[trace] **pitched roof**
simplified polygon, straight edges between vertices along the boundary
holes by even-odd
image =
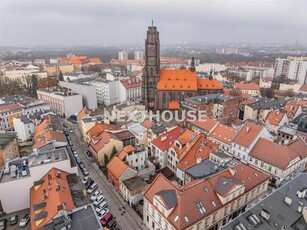
[[[205,118],[201,120],[198,120],[191,122],[191,124],[200,128],[205,131],[210,132],[219,122],[208,117]]]
[[[23,108],[20,104],[7,104],[3,105],[0,105],[0,113],[6,113],[11,111],[20,110]]]
[[[181,159],[190,148],[191,147],[191,143],[195,142],[198,135],[193,131],[189,129],[186,129],[183,133],[178,136],[175,141],[172,145],[171,147],[175,150],[178,159],[181,160]],[[181,147],[178,147],[175,143],[178,141],[181,145]]]
[[[206,138],[204,134],[200,134],[195,138],[195,142],[192,142],[189,150],[178,163],[177,168],[181,169],[183,171],[196,164],[198,157],[202,160],[209,158],[211,152],[215,152],[218,148],[219,146]]]
[[[223,124],[218,124],[211,132],[209,135],[209,137],[215,139],[224,143],[228,145],[230,145],[232,140],[236,134],[237,133],[237,129]]]
[[[121,128],[118,126],[113,124],[97,123],[87,132],[87,134],[89,137],[90,138],[94,137],[92,136],[97,136],[101,133],[105,131],[119,130]]]
[[[233,142],[244,147],[249,147],[250,145],[260,133],[262,131],[263,127],[259,125],[250,122],[246,122],[236,135],[233,140]]]
[[[67,211],[71,211],[76,207],[73,199],[67,179],[68,173],[64,171],[60,170],[56,168],[52,168],[51,170],[42,177],[40,181],[44,181],[39,185],[31,187],[30,192],[30,199],[31,229],[37,229],[46,225],[56,216],[59,211],[58,206],[64,204]],[[61,189],[57,189],[55,188],[58,183]],[[62,176],[58,177],[56,176],[59,171]],[[42,201],[42,195],[46,194],[44,199]],[[50,185],[49,181],[52,181]]]
[[[170,209],[176,206],[177,205],[177,201],[176,192],[173,190],[163,190],[159,192],[154,195],[160,196],[167,208]]]
[[[299,90],[300,91],[307,92],[307,84],[305,84],[301,86]]]
[[[224,197],[225,195],[226,194],[230,191],[237,185],[243,185],[242,181],[239,181],[238,179],[230,177],[222,176],[221,175],[218,179],[216,184],[215,185],[215,189],[217,192],[219,194]]]
[[[125,146],[122,150],[118,155],[118,157],[121,159],[119,160],[123,160],[126,156],[128,152],[129,153],[132,152],[136,150],[135,147],[132,146],[132,145],[129,145]]]
[[[118,180],[120,177],[125,171],[128,167],[119,157],[116,156],[115,155],[107,165],[107,168]]]
[[[148,129],[155,123],[149,120],[144,120],[141,124],[142,126]]]
[[[292,141],[287,145],[288,147],[289,148],[298,154],[301,158],[302,159],[306,158],[307,156],[307,144],[299,135],[298,138]]]
[[[170,102],[169,101],[169,105],[168,108],[171,109],[176,110],[180,109],[180,105],[178,101],[174,100]]]
[[[301,105],[300,104],[300,100],[292,99],[288,101],[284,107],[284,109],[286,112],[288,118],[292,118],[297,112],[297,111]]]
[[[216,79],[213,79],[211,80],[207,78],[198,78],[197,81],[197,88],[200,89],[206,90],[215,89],[223,89],[223,85]]]
[[[196,72],[194,72],[190,70],[160,70],[160,76],[159,80],[157,84],[157,89],[160,90],[197,90],[197,79]]]
[[[84,106],[81,111],[77,114],[77,121],[78,121],[84,118],[87,114],[89,110],[86,106]]]
[[[166,133],[159,136],[152,141],[152,145],[153,145],[158,148],[162,151],[164,151],[168,149],[179,135],[183,132],[183,129],[181,127],[177,126],[177,127]]]
[[[238,88],[240,90],[260,90],[260,86],[257,84],[253,82],[252,83],[248,83],[240,82],[241,83],[236,83],[235,86],[235,88]]]
[[[120,81],[123,86],[127,89],[130,88],[141,87],[142,85],[142,80],[140,80],[137,78],[133,77],[133,78],[122,80]]]
[[[272,111],[267,115],[266,119],[266,123],[267,122],[275,126],[279,126],[281,121],[282,121],[283,118],[286,114],[284,112],[276,111]]]
[[[91,140],[90,144],[93,149],[97,152],[103,148],[104,148],[104,146],[110,142],[110,139],[117,139],[114,135],[108,132],[103,132],[97,136],[94,136]]]
[[[171,192],[177,196],[163,196],[163,203],[171,203],[175,205],[173,209],[167,217],[161,212],[160,213],[176,229],[188,229],[188,227],[193,225],[203,219],[207,217],[222,207],[223,205],[217,194],[216,187],[226,186],[222,184],[220,178],[223,177],[230,179],[245,186],[245,192],[249,191],[270,178],[269,176],[259,171],[241,163],[234,167],[233,170],[229,169],[221,172],[205,180],[196,180],[181,187],[174,185],[161,174],[158,174],[154,180],[147,189],[144,194],[144,197],[155,207],[153,200],[154,196],[159,193],[165,193],[165,191],[173,191]],[[177,202],[174,202],[176,197]]]
[[[288,166],[290,162],[299,156],[299,155],[292,150],[292,149],[286,146],[267,140],[263,138],[259,138],[255,145],[252,149],[250,153],[251,156],[263,161],[276,167],[282,169],[287,169]]]

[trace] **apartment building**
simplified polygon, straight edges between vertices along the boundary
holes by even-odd
[[[64,74],[66,73],[70,73],[74,72],[74,66],[72,64],[68,63],[57,63],[55,64],[49,64],[45,66],[45,71],[46,71],[48,76],[59,76],[60,73]]]
[[[54,87],[38,89],[37,92],[38,99],[50,104],[51,109],[58,115],[64,117],[70,117],[71,115],[79,113],[83,107],[82,98],[81,94],[76,94],[72,92],[72,90],[64,87],[56,86]]]
[[[234,87],[239,91],[239,92],[248,94],[252,95],[256,95],[260,96],[261,95],[260,92],[260,86],[257,84],[253,82],[252,83],[248,83],[240,82],[241,83],[236,83]]]
[[[0,167],[4,166],[4,164],[8,161],[19,157],[20,155],[19,150],[17,137],[15,132],[3,132],[5,133],[0,133]]]
[[[142,80],[138,78],[130,78],[132,79],[127,79],[119,81],[119,92],[120,102],[124,102],[126,101],[140,103],[142,100]]]
[[[247,205],[257,200],[266,193],[269,179],[267,175],[259,171],[241,163],[234,167],[217,174],[205,180],[198,180],[182,186],[177,186],[160,174],[155,179],[148,188],[144,194],[143,221],[147,228],[152,230],[163,229],[174,229],[179,230],[190,229],[205,229],[216,230],[221,226],[225,224],[237,216],[246,209]]]
[[[250,153],[248,161],[249,165],[270,175],[270,182],[272,186],[277,186],[284,180],[288,180],[292,178],[297,172],[302,171],[306,169],[307,159],[307,144],[300,137],[286,145],[282,145],[262,138],[259,138]]]
[[[272,110],[274,111],[269,112],[269,113],[266,118],[266,126],[269,131],[273,133],[277,134],[279,129],[280,128],[285,125],[289,123],[289,121],[285,112],[276,110],[278,111]]]
[[[19,117],[23,115],[23,106],[22,106],[19,104],[14,104],[9,103],[11,104],[0,104],[0,130],[11,130],[14,128],[13,121],[13,120],[15,117]]]

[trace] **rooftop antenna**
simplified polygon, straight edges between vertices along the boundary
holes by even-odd
[[[153,24],[154,22],[152,18],[152,20],[152,26],[153,28]]]

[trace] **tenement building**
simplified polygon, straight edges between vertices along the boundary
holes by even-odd
[[[266,193],[269,179],[269,176],[259,171],[241,163],[232,168],[223,171],[209,178],[205,179],[196,180],[183,186],[175,185],[161,174],[158,175],[148,188],[144,194],[143,221],[148,228],[154,230],[162,229],[171,230],[198,229],[217,230],[220,226],[224,225],[237,216],[246,209],[247,205],[258,199]]]
[[[190,97],[222,92],[223,88],[222,84],[217,80],[212,78],[212,73],[209,78],[198,78],[195,69],[195,62],[193,57],[190,69],[184,69],[176,70],[170,69],[160,70],[160,47],[159,32],[157,31],[157,27],[152,25],[148,27],[147,36],[145,43],[145,67],[143,75],[143,84],[142,88],[143,92],[143,102],[145,105],[146,109],[154,110],[159,109],[179,109],[179,101],[183,101],[186,97]]]

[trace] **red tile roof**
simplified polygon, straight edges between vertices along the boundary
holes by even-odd
[[[104,146],[110,142],[110,139],[118,139],[112,134],[107,132],[103,132],[97,136],[94,136],[91,141],[90,144],[93,149],[97,152],[103,148]]]
[[[197,120],[193,122],[190,123],[193,125],[199,127],[199,128],[208,132],[210,132],[219,122],[208,117],[205,118],[201,120]]]
[[[223,124],[218,124],[211,132],[209,135],[210,138],[215,139],[228,145],[230,145],[232,140],[236,134],[237,133],[237,129],[235,128],[233,128]]]
[[[159,136],[152,141],[152,145],[153,145],[158,148],[162,151],[164,151],[168,149],[176,139],[183,131],[183,130],[181,127],[177,126],[177,127],[173,129],[165,134],[163,134]]]
[[[288,166],[290,162],[299,156],[298,154],[294,152],[291,148],[289,148],[286,146],[267,140],[263,138],[259,138],[255,145],[252,149],[250,153],[251,156],[272,165],[284,170],[287,169]]]
[[[301,159],[305,159],[307,156],[307,144],[299,135],[297,139],[292,141],[287,145],[288,147],[289,148],[298,154],[301,158]]]
[[[221,178],[232,178],[237,181],[240,181],[245,187],[245,192],[247,192],[269,179],[269,176],[253,168],[243,164],[239,164],[232,169],[230,169],[223,171],[205,180],[197,180],[187,184],[182,187],[178,187],[165,178],[163,175],[159,174],[147,189],[144,194],[144,198],[149,201],[155,207],[153,200],[156,195],[161,194],[162,191],[173,191],[176,195],[172,198],[175,199],[175,206],[167,218],[162,212],[159,211],[162,216],[164,216],[175,229],[187,229],[208,216],[220,209],[223,205],[217,194],[216,188],[226,186],[220,183]],[[205,209],[205,211],[202,215],[197,206],[197,202],[201,202]],[[215,205],[212,205],[214,201]]]
[[[211,90],[209,89],[221,90],[223,89],[223,85],[216,79],[213,79],[211,80],[207,78],[198,78],[197,81],[197,87],[198,89]]]
[[[147,129],[148,129],[155,123],[149,120],[145,120],[140,124]]]
[[[199,158],[202,160],[208,159],[210,155],[211,152],[215,152],[218,148],[219,146],[206,138],[204,134],[199,134],[191,144],[190,148],[178,163],[177,168],[181,169],[183,171],[187,169],[196,164],[197,158]]]
[[[187,129],[182,133],[182,134],[177,137],[175,141],[172,145],[171,148],[173,148],[177,155],[177,157],[179,160],[180,161],[185,154],[190,148],[191,147],[191,143],[194,142],[194,141],[198,135],[194,131]],[[180,149],[175,143],[178,141],[181,145]]]
[[[17,110],[21,110],[23,107],[19,104],[10,104],[6,105],[0,105],[0,113],[5,113]]]
[[[252,83],[248,83],[240,82],[241,83],[236,83],[235,86],[235,88],[238,88],[240,90],[260,90],[260,86],[257,84],[253,82]]]
[[[305,84],[301,86],[299,90],[300,91],[307,92],[307,84]]]
[[[120,130],[120,127],[114,124],[97,123],[86,133],[90,138],[91,138],[95,136],[97,136],[103,132],[106,131],[111,131]]]
[[[159,80],[157,84],[157,89],[160,90],[197,90],[197,77],[196,72],[194,72],[190,70],[160,70],[160,76]]]
[[[142,80],[140,80],[136,78],[132,78],[123,80],[119,81],[121,82],[123,86],[127,89],[130,88],[141,87],[142,85]]]
[[[299,108],[302,104],[305,104],[300,101],[302,100],[292,99],[290,100],[285,104],[284,109],[286,111],[288,119],[289,118],[293,118],[296,114]]]
[[[179,102],[174,100],[174,101],[169,102],[169,109],[173,110],[177,110],[180,109],[180,105]]]
[[[56,168],[53,168],[39,180],[44,182],[40,185],[31,187],[30,192],[30,205],[31,225],[31,229],[37,229],[42,227],[46,225],[59,213],[58,206],[64,204],[67,211],[72,211],[75,207],[74,202],[70,191],[68,182],[66,178],[70,173],[60,170]],[[35,221],[35,215],[39,213],[43,213],[44,212],[46,213],[46,217],[41,219],[41,221]],[[46,201],[45,207],[34,211],[34,205],[40,204]],[[55,187],[57,183],[61,188],[57,190]],[[41,199],[44,194],[48,194],[44,200]],[[59,171],[62,177],[56,176]],[[51,184],[49,182],[52,177]]]
[[[272,111],[267,115],[266,119],[266,123],[267,122],[275,126],[279,126],[280,124],[280,123],[286,114],[284,112],[276,111]]]
[[[107,169],[118,179],[119,179],[121,175],[125,172],[128,167],[119,157],[116,156],[115,155],[107,165]]]
[[[263,128],[262,126],[250,122],[246,122],[236,135],[233,140],[234,143],[248,148],[258,135],[259,135]]]
[[[128,152],[129,153],[132,152],[136,150],[135,147],[131,146],[133,145],[127,145],[129,146],[125,146],[122,151],[118,154],[118,157],[121,159],[119,160],[123,160],[126,156]]]

